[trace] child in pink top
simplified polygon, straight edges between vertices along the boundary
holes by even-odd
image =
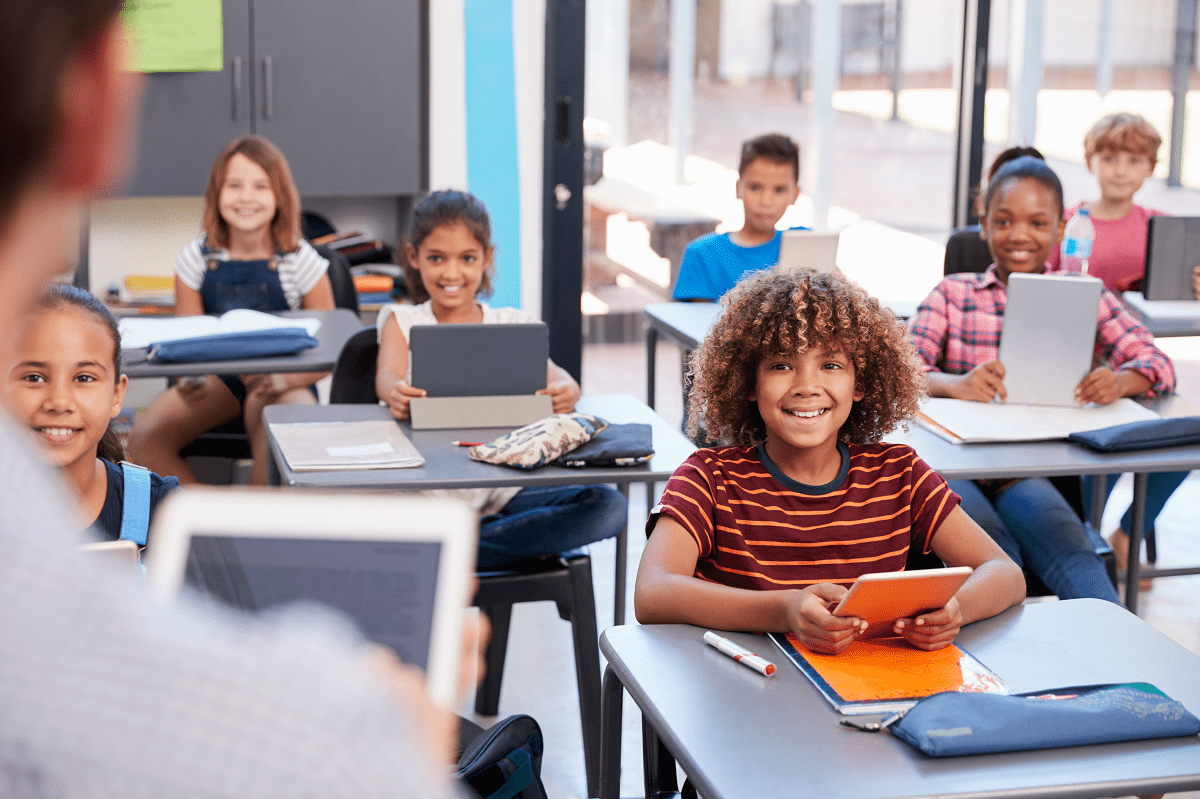
[[[1089,210],[1095,232],[1095,237],[1087,273],[1103,280],[1106,288],[1117,294],[1131,290],[1140,290],[1145,268],[1145,255],[1149,218],[1162,213],[1133,204],[1133,197],[1154,170],[1162,137],[1140,114],[1117,113],[1105,116],[1096,122],[1084,137],[1085,157],[1089,170],[1096,176],[1100,191],[1100,199],[1075,206],[1065,212],[1064,219],[1069,220],[1080,207]],[[1056,247],[1048,262],[1047,271],[1081,271],[1080,259],[1061,256]]]

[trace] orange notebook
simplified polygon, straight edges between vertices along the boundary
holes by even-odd
[[[1011,694],[1011,688],[970,654],[955,645],[931,652],[915,648],[899,636],[858,640],[839,655],[826,655],[809,652],[793,634],[770,633],[770,638],[839,712],[846,715],[894,713],[912,706],[919,698],[946,691]]]

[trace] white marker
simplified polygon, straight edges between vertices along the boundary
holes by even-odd
[[[766,676],[772,675],[775,670],[774,664],[712,631],[706,631],[704,635],[704,641],[728,656]]]

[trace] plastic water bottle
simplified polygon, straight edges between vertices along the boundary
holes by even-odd
[[[1092,250],[1095,233],[1089,212],[1081,207],[1067,223],[1061,245],[1061,259],[1071,258],[1079,259],[1081,272],[1086,275],[1088,271],[1088,261]]]

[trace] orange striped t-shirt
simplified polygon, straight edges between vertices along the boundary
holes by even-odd
[[[735,587],[763,590],[806,587],[823,581],[848,585],[861,574],[904,570],[910,545],[927,552],[932,535],[961,500],[909,446],[881,443],[872,445],[839,445],[843,463],[838,477],[825,486],[807,486],[789,478],[768,458],[763,447],[724,447],[698,450],[675,471],[655,512],[669,514],[693,536],[700,550],[695,576]],[[651,530],[657,516],[652,514],[647,528]]]

